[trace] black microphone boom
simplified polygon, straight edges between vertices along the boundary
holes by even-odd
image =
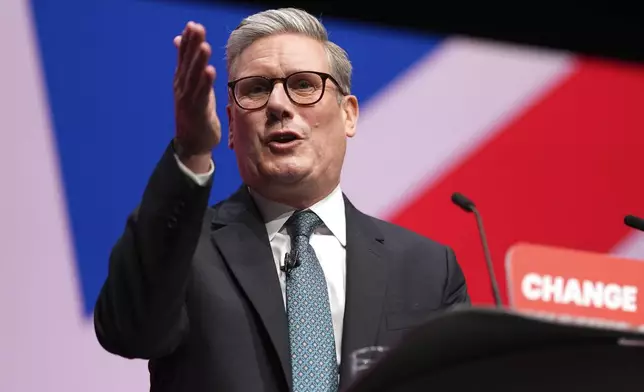
[[[638,217],[633,215],[626,215],[624,219],[624,223],[628,226],[630,227],[644,232],[644,219]]]
[[[467,212],[473,212],[473,208],[475,208],[475,207],[474,203],[463,195],[459,193],[454,193],[451,198],[454,203],[462,209]]]
[[[477,222],[480,238],[484,252],[484,255],[487,266],[489,276],[493,295],[497,307],[501,307],[502,304],[497,282],[493,268],[493,265],[485,232],[481,216],[473,202],[465,196],[459,193],[452,193],[451,201],[465,211],[474,213]]]

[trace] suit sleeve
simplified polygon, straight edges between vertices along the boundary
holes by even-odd
[[[460,305],[461,306],[468,306],[472,304],[468,293],[466,281],[464,275],[460,266],[456,259],[454,252],[449,246],[446,249],[446,278],[443,296],[443,304],[449,307]]]
[[[205,183],[200,185],[179,167],[171,144],[157,165],[149,180],[138,208],[128,218],[123,232],[110,253],[108,274],[97,300],[94,312],[94,323],[97,339],[104,349],[114,354],[129,358],[151,359],[168,355],[179,346],[189,327],[185,304],[185,299],[191,268],[191,261],[199,239],[212,185],[212,177]]]

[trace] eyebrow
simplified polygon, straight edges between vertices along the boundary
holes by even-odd
[[[280,74],[281,75],[272,74],[268,72],[259,72],[240,74],[236,77],[229,80],[231,81],[239,79],[246,77],[259,76],[269,78],[282,77],[286,77],[295,73],[302,72],[311,72],[309,71],[317,72],[321,72],[325,73],[328,71],[319,71],[315,69],[311,68],[292,68],[287,71]]]

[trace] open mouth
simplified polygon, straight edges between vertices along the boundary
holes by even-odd
[[[269,144],[287,144],[295,141],[300,139],[298,135],[294,132],[288,131],[281,132],[275,132],[269,136]]]
[[[273,153],[285,153],[292,152],[295,147],[303,140],[297,133],[291,131],[283,130],[285,131],[275,132],[269,135],[268,146]]]

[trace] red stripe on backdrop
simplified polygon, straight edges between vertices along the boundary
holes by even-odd
[[[644,68],[596,61],[580,61],[575,72],[498,133],[496,137],[481,146],[388,219],[424,235],[453,246],[467,278],[473,303],[492,303],[492,297],[474,217],[451,204],[450,195],[458,190],[473,199],[482,213],[502,294],[507,304],[504,264],[505,251],[517,240],[604,252],[608,251],[629,233],[621,220],[626,213],[644,211],[644,77]]]

